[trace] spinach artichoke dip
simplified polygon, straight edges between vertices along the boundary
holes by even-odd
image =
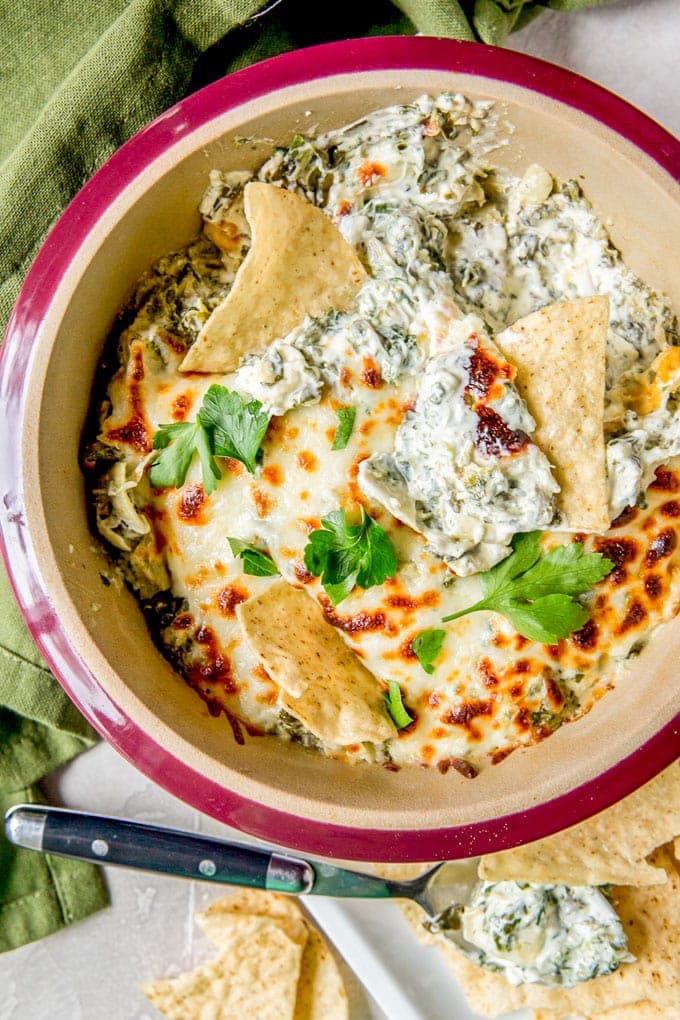
[[[452,769],[468,777],[585,713],[616,682],[625,684],[625,665],[679,606],[677,533],[680,510],[680,351],[676,321],[668,303],[628,269],[580,186],[533,165],[519,179],[493,166],[493,151],[513,136],[492,103],[444,93],[371,113],[358,122],[316,137],[296,137],[253,173],[212,171],[200,208],[204,230],[187,247],[164,257],[140,280],[105,353],[83,461],[96,530],[110,548],[115,570],[136,593],[160,647],[214,715],[225,715],[238,742],[273,735],[346,760]]]
[[[462,908],[454,906],[426,925],[431,931],[445,934],[450,928],[461,932],[462,939],[455,943],[472,962],[488,970],[502,974],[513,985],[533,983],[554,987],[572,988],[578,983],[611,973],[623,963],[633,962],[635,958],[628,952],[626,935],[621,921],[604,891],[592,886],[551,885],[505,881],[497,883],[481,882],[473,889],[470,902]]]

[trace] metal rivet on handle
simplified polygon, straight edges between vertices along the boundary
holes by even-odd
[[[198,869],[199,873],[207,877],[211,877],[215,875],[217,869],[214,861],[206,859],[199,862]]]

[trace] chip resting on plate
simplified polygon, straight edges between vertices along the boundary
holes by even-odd
[[[298,902],[292,897],[255,889],[244,889],[234,894],[222,897],[210,905],[205,912],[197,914],[196,921],[207,936],[219,946],[227,938],[235,917],[243,916],[266,916],[285,926],[287,933],[301,929],[306,933],[298,983],[294,1020],[348,1020],[348,999],[343,980],[334,956],[324,939],[307,918]]]
[[[527,1006],[551,1010],[560,1017],[584,1016],[590,1017],[602,1011],[643,1001],[668,1009],[675,1008],[680,1000],[680,932],[677,921],[680,911],[680,876],[669,845],[656,850],[649,860],[652,865],[664,871],[666,879],[663,885],[634,887],[616,885],[612,890],[612,901],[626,932],[629,950],[636,959],[634,963],[624,963],[613,973],[580,983],[569,989],[547,987],[536,984],[511,985],[505,977],[473,964],[444,937],[431,935],[422,926],[423,912],[413,903],[400,903],[400,909],[414,926],[421,941],[438,947],[462,988],[472,1009],[484,1017],[495,1017]]]
[[[213,1020],[234,1020],[241,1017],[256,1017],[260,1020],[294,1020],[297,989],[304,946],[290,938],[274,918],[255,916],[240,916],[221,942],[219,954],[194,970],[177,977],[145,984],[142,991],[159,1011],[170,1020],[203,1020],[208,1016]]]
[[[245,889],[214,901],[204,912],[197,913],[196,922],[218,948],[218,955],[193,971],[175,978],[144,984],[143,991],[159,1012],[172,1020],[284,1020],[348,1020],[348,998],[342,977],[334,956],[324,939],[308,919],[295,899],[278,894],[254,889]]]
[[[551,304],[519,320],[495,337],[502,354],[517,367],[516,384],[537,425],[532,438],[553,465],[555,477],[561,488],[556,501],[566,527],[571,530],[601,533],[609,528],[608,499],[604,433],[605,360],[610,299],[599,296]]]
[[[345,744],[364,741],[380,742],[394,735],[394,728],[387,714],[382,686],[346,644],[335,628],[326,620],[318,603],[303,591],[283,581],[276,581],[259,595],[240,604],[236,611],[246,639],[268,673],[281,689],[278,703],[298,719],[321,740],[331,744]]]
[[[479,870],[481,878],[494,882],[509,880],[576,885],[598,885],[602,884],[637,885],[665,882],[665,872],[645,859],[652,850],[674,838],[680,830],[680,761],[676,761],[656,777],[623,800],[597,815],[569,829],[530,844],[482,857]]]
[[[271,341],[285,336],[308,315],[321,316],[331,309],[342,311],[349,307],[367,275],[354,250],[327,216],[299,195],[271,184],[251,182],[244,189],[245,213],[252,232],[252,244],[227,296],[213,311],[180,365],[182,372],[227,373],[237,368],[242,356],[263,351]]]
[[[224,896],[213,902],[202,912],[196,913],[196,922],[208,938],[217,945],[226,944],[243,918],[256,917],[267,917],[273,919],[293,941],[305,945],[308,935],[308,926],[301,908],[293,898],[262,890],[245,888],[239,890],[233,894]]]

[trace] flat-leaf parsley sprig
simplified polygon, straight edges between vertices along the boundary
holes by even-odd
[[[271,557],[259,549],[236,538],[229,537],[228,541],[233,555],[241,558],[244,573],[253,576],[278,576],[280,572]]]
[[[544,644],[553,644],[582,627],[591,615],[574,597],[586,593],[592,585],[602,580],[614,567],[613,562],[599,553],[584,553],[582,543],[576,542],[559,546],[542,555],[540,547],[540,531],[516,535],[513,541],[513,553],[500,563],[479,576],[485,596],[472,606],[443,618],[443,622],[448,622],[479,610],[492,610],[504,615],[522,636]]]
[[[149,481],[153,488],[179,487],[183,485],[190,465],[195,453],[199,455],[201,463],[204,489],[207,494],[211,494],[215,489],[216,481],[222,477],[222,473],[214,459],[209,435],[199,421],[163,424],[153,436],[153,449],[163,451],[149,470]]]
[[[153,437],[153,449],[162,451],[149,471],[149,481],[154,488],[179,487],[183,485],[195,452],[200,456],[205,493],[211,494],[222,475],[214,457],[227,457],[242,462],[250,473],[254,473],[256,459],[270,419],[258,400],[244,402],[240,395],[214,383],[207,391],[195,422],[180,422],[161,425]]]
[[[206,393],[198,417],[201,423],[210,435],[215,455],[241,461],[250,473],[254,473],[257,456],[271,417],[263,410],[261,402],[254,399],[246,403],[238,394],[218,385],[212,385]]]
[[[412,649],[419,661],[424,671],[430,675],[434,673],[434,661],[439,655],[442,649],[446,634],[445,630],[439,629],[430,629],[421,631],[411,642]]]
[[[333,512],[321,520],[322,527],[310,533],[309,540],[304,552],[305,567],[313,576],[321,578],[321,582],[332,603],[336,605],[348,596],[356,585],[364,589],[381,584],[397,572],[397,556],[389,536],[366,512],[362,506],[359,524],[349,524],[344,508]]]

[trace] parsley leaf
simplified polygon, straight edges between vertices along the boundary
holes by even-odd
[[[544,644],[553,644],[583,626],[591,614],[573,597],[587,592],[591,586],[604,578],[613,569],[614,563],[598,553],[584,553],[580,542],[559,546],[542,555],[540,549],[540,531],[515,536],[512,554],[490,570],[479,576],[485,596],[473,606],[443,618],[445,623],[478,610],[492,610],[504,615],[522,636]]]
[[[356,416],[356,408],[351,406],[347,406],[336,409],[336,414],[338,422],[334,439],[331,448],[332,451],[338,451],[346,448],[353,430]]]
[[[228,457],[242,462],[250,473],[254,472],[256,458],[269,422],[269,415],[261,410],[262,404],[255,399],[245,404],[239,395],[215,384],[208,388],[195,422],[181,422],[161,425],[153,437],[153,448],[163,450],[149,471],[149,481],[154,488],[179,487],[183,485],[194,454],[198,453],[201,462],[204,491],[209,495],[215,490],[216,480],[223,476],[214,458],[218,456]]]
[[[439,629],[428,629],[420,632],[410,644],[424,671],[430,675],[434,673],[434,667],[432,664],[441,651],[446,634],[445,630]]]
[[[333,512],[323,519],[321,528],[311,532],[304,554],[304,560],[307,570],[314,576],[320,577],[322,584],[332,603],[336,605],[348,596],[356,585],[365,589],[383,583],[386,578],[393,576],[397,568],[397,557],[389,536],[366,512],[362,506],[360,523],[353,525],[348,523],[344,509]]]
[[[393,721],[398,729],[402,729],[409,725],[412,721],[412,717],[407,712],[403,704],[401,691],[397,682],[393,680],[388,680],[388,690],[385,695],[385,703],[388,711]]]
[[[245,403],[237,393],[228,390],[222,386],[213,384],[206,393],[198,417],[199,422],[208,432],[215,455],[231,458],[242,462],[250,473],[254,473],[256,457],[270,419],[268,414],[262,410],[262,402],[255,400]]]
[[[277,576],[280,572],[270,556],[238,539],[229,537],[228,541],[233,555],[241,557],[244,573],[253,576]]]
[[[161,425],[153,437],[153,448],[163,450],[149,471],[149,482],[153,488],[178,487],[183,486],[194,453],[198,452],[201,461],[204,491],[209,495],[214,491],[217,480],[223,476],[215,461],[210,448],[208,438],[200,423],[183,422]]]

